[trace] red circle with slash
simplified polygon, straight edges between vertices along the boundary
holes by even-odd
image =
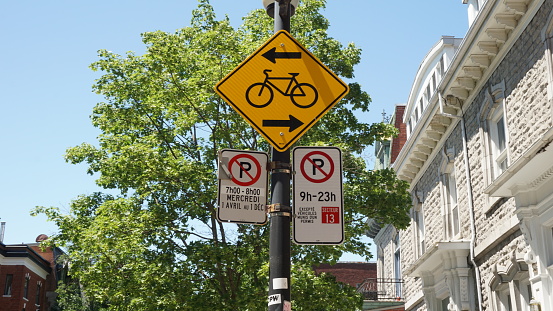
[[[236,184],[242,186],[250,186],[256,183],[259,179],[261,175],[261,166],[257,159],[253,156],[248,154],[240,154],[233,157],[229,162],[229,170],[232,176],[231,180]],[[245,169],[241,163],[244,163],[237,160],[242,158],[246,158],[250,160],[257,170],[255,175],[250,174],[249,171],[252,168]],[[233,173],[232,169],[234,164],[238,165],[240,171],[247,175],[241,179],[245,181],[238,180]]]
[[[326,181],[331,178],[334,172],[334,163],[331,157],[327,154],[323,152],[319,151],[312,151],[305,155],[302,159],[300,163],[300,169],[303,176],[309,181],[315,183],[321,183]],[[307,175],[305,168],[306,161],[312,164],[315,171],[315,169],[322,174],[322,178],[313,178]],[[328,160],[329,166],[326,170],[323,170],[323,166],[320,166],[315,163],[315,159],[310,158],[314,155],[320,155]]]

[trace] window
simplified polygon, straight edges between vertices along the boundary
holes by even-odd
[[[4,291],[4,296],[11,296],[12,292],[12,288],[13,274],[7,274],[6,277],[6,281]]]
[[[508,287],[505,291],[504,289],[503,291],[498,293],[499,295],[500,304],[501,308],[501,311],[512,311],[511,295],[509,293]]]
[[[504,92],[505,86],[505,82],[503,81],[496,85],[492,86],[490,91],[486,95],[486,101],[482,107],[481,114],[483,122],[483,127],[487,135],[486,144],[486,155],[488,159],[486,163],[489,169],[487,173],[488,181],[492,182],[506,170],[509,164],[508,155],[509,136],[508,135],[508,119],[505,110],[505,96]]]
[[[402,277],[401,272],[401,251],[399,233],[397,233],[395,238],[394,241],[395,250],[394,257],[394,276],[396,280],[395,291],[396,295],[395,296],[399,298],[402,297],[401,287],[401,283],[400,281]]]
[[[505,86],[505,82],[504,81],[492,86],[490,90],[485,93],[485,98],[481,106],[480,113],[480,128],[481,138],[483,142],[482,147],[482,162],[484,165],[484,174],[486,186],[493,184],[496,179],[509,167],[510,161],[509,147],[508,116],[506,112]],[[489,207],[493,206],[497,199],[493,199],[487,196]]]
[[[385,270],[384,263],[384,253],[383,249],[379,244],[377,247],[377,262],[378,274],[378,278],[385,278],[384,271]]]
[[[425,97],[426,95],[426,102],[428,103],[430,101],[432,93],[431,95],[431,87],[429,83],[426,88]]]
[[[28,292],[29,288],[30,276],[27,274],[25,278],[24,285],[24,293],[23,297],[26,299],[28,299]]]
[[[444,74],[445,70],[445,60],[444,62],[445,54],[441,59],[440,57],[439,68],[439,73],[440,77]]]
[[[38,282],[37,285],[36,296],[35,305],[39,306],[40,304],[41,287],[41,282]]]
[[[448,214],[448,225],[449,237],[452,238],[458,235],[460,230],[459,219],[459,213],[457,201],[457,196],[456,181],[454,171],[453,171],[446,174],[446,201]]]
[[[494,140],[497,154],[495,156],[495,162],[498,173],[498,175],[504,171],[507,167],[506,147],[505,140],[506,142],[505,134],[505,130],[504,119],[502,116],[496,123],[495,121],[495,126],[496,136]]]
[[[460,232],[460,227],[459,210],[454,163],[454,148],[450,148],[442,151],[443,157],[442,167],[441,168],[443,173],[442,178],[443,191],[442,195],[444,207],[443,212],[444,217],[445,239],[454,239]]]
[[[449,308],[450,298],[448,297],[446,298],[441,300],[441,310],[443,311],[447,311],[451,310]]]
[[[500,271],[494,272],[494,276],[490,283],[493,296],[492,302],[495,306],[492,310],[507,311],[530,311],[530,302],[532,295],[532,288],[529,279],[528,264],[522,260],[512,260],[515,258],[512,258],[509,267],[503,267]]]
[[[423,255],[425,251],[425,232],[424,219],[423,202],[422,198],[423,194],[418,192],[417,193],[417,197],[414,199],[417,201],[414,205],[413,214],[414,230],[415,236],[416,250],[416,254],[418,258]]]
[[[531,287],[526,280],[522,285],[520,281],[515,280],[511,280],[511,281],[501,286],[501,290],[496,290],[496,298],[498,302],[499,310],[504,311],[512,311],[517,310],[526,311],[530,311]]]
[[[493,179],[496,179],[502,173],[506,170],[508,165],[507,154],[507,136],[506,132],[505,119],[502,107],[498,106],[495,110],[491,117],[489,121],[490,136],[491,144],[491,149],[493,172]]]

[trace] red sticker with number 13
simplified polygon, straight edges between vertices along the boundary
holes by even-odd
[[[340,222],[340,216],[339,207],[322,207],[322,214],[321,212],[322,218],[322,223],[333,224],[339,224]]]

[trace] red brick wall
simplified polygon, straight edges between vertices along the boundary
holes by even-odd
[[[395,117],[395,121],[394,125],[399,131],[398,136],[392,140],[391,149],[391,163],[394,163],[398,155],[401,150],[407,139],[406,125],[402,122],[405,109],[405,106],[396,106]]]
[[[314,268],[317,275],[324,272],[335,276],[337,281],[348,284],[354,287],[356,287],[363,282],[366,278],[377,278],[376,267],[376,263],[364,263],[360,262],[358,263],[354,262],[350,263],[349,262],[341,263],[339,262],[334,265],[326,264],[321,264]]]
[[[27,310],[46,310],[46,301],[45,280],[33,272],[23,265],[0,265],[0,311],[19,311],[24,309]],[[12,294],[8,297],[3,296],[6,284],[6,277],[9,273],[13,275],[12,286]],[[28,292],[28,296],[27,300],[23,298],[25,277],[28,273],[30,277]],[[40,309],[35,304],[36,300],[37,282],[42,282],[40,297]]]

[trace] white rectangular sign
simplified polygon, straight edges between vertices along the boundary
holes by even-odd
[[[293,230],[294,242],[298,244],[315,244],[334,245],[341,244],[344,240],[343,199],[342,176],[342,163],[341,150],[336,147],[295,147],[293,151],[293,211],[294,215],[293,222]]]
[[[220,222],[242,223],[251,224],[265,224],[267,220],[266,206],[267,202],[268,180],[267,165],[269,157],[267,153],[255,151],[246,151],[225,149],[220,151],[218,156],[219,164],[218,177],[219,181],[218,198],[218,206],[217,217]]]
[[[277,304],[281,304],[281,294],[276,294],[268,296],[268,304],[269,306]]]

